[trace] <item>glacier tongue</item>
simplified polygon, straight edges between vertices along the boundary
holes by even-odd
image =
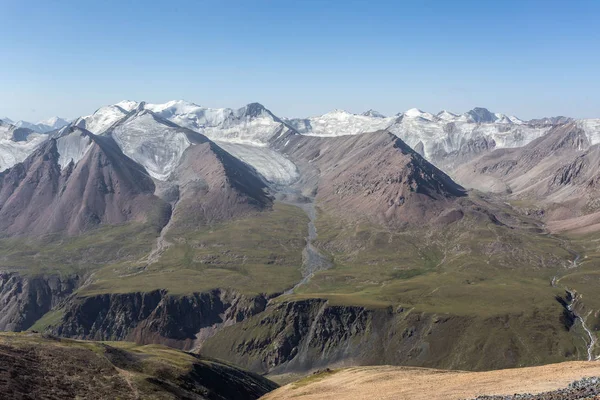
[[[229,153],[253,167],[268,181],[272,183],[285,185],[293,183],[298,177],[298,171],[296,165],[284,156],[277,152],[265,146],[260,146],[219,141],[214,142]]]

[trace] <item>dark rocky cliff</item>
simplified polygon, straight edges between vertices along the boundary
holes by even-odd
[[[265,311],[238,324],[225,328],[217,335],[207,340],[202,347],[202,354],[219,357],[259,373],[279,374],[290,372],[304,372],[329,366],[374,365],[402,365],[469,370],[485,370],[545,363],[555,360],[575,359],[586,350],[571,339],[568,328],[545,318],[535,311],[490,317],[467,316],[418,312],[403,306],[371,309],[357,306],[330,305],[326,300],[312,299],[270,305]],[[551,331],[556,340],[542,340],[533,345],[522,341],[523,334],[541,338]],[[561,309],[557,307],[556,321],[560,318]]]
[[[53,276],[24,277],[12,272],[0,272],[0,331],[20,331],[28,329],[40,318],[58,304],[73,293],[80,280],[78,276],[65,277]]]
[[[187,350],[198,351],[204,355],[225,360],[255,372],[275,374],[294,372],[304,373],[319,368],[335,366],[391,364],[469,370],[482,370],[531,365],[583,358],[586,345],[561,321],[563,309],[557,302],[555,318],[534,309],[519,313],[485,317],[428,313],[401,306],[378,308],[329,304],[327,300],[270,301],[263,295],[245,296],[231,290],[221,290],[178,296],[160,290],[142,293],[108,294],[80,297],[72,294],[78,283],[78,278],[61,279],[56,277],[27,278],[2,273],[0,321],[4,330],[25,330],[52,308],[59,316],[46,331],[59,336],[81,339],[134,341],[143,344],[156,343]]]
[[[50,330],[53,334],[73,338],[95,340],[128,340],[143,344],[154,343],[165,344],[174,347],[189,350],[201,344],[203,340],[215,334],[221,327],[233,324],[264,310],[268,300],[262,295],[251,297],[242,296],[233,291],[221,290],[214,290],[210,292],[179,296],[170,295],[165,291],[157,290],[146,293],[106,294],[87,297],[75,298],[65,306],[62,320]]]

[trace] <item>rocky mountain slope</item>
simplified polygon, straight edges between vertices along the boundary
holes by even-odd
[[[498,150],[459,167],[453,175],[467,186],[481,190],[507,194],[508,198],[518,200],[543,214],[543,218],[555,229],[560,230],[584,229],[589,230],[598,229],[594,226],[599,222],[597,198],[598,194],[597,188],[599,159],[597,140],[595,130],[589,128],[589,122],[571,122],[551,128],[546,135],[521,148]]]
[[[390,226],[405,223],[415,223],[424,224],[452,208],[453,200],[466,195],[465,191],[442,172],[424,159],[401,140],[389,132],[382,131],[368,134],[327,138],[296,135],[277,148],[297,164],[300,169],[301,181],[295,184],[304,193],[310,196],[315,196],[315,200],[320,207],[343,218],[370,217],[377,223]]]
[[[130,221],[149,222],[150,214],[158,214],[158,225],[170,208],[154,195],[154,184],[143,168],[124,155],[114,141],[107,137],[99,137],[79,128],[72,128],[60,137],[46,142],[39,147],[23,162],[7,170],[0,175],[0,225],[5,235],[36,235],[59,232],[76,235],[100,224],[118,224]]]
[[[55,337],[35,334],[4,334],[0,334],[0,361],[4,367],[0,371],[0,396],[4,398],[101,399],[109,398],[132,399],[195,399],[199,400],[256,399],[276,388],[276,384],[264,378],[221,362],[170,349],[162,346],[137,346],[131,343],[114,343],[88,342],[60,339]]]

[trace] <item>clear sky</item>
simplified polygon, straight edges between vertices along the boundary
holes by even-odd
[[[559,114],[577,117],[600,117],[600,0],[542,1],[459,1],[443,0],[382,1],[320,0],[224,1],[42,0],[0,0],[0,47],[4,56],[0,65],[0,116],[35,121],[55,115],[72,118],[93,112],[97,107],[126,99],[153,102],[183,99],[210,107],[238,107],[257,100],[279,116],[293,117],[317,115],[338,107],[356,113],[372,108],[389,115],[414,107],[433,112],[443,109],[461,113],[479,105],[526,119]]]

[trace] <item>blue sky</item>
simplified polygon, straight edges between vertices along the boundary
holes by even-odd
[[[126,99],[160,102],[181,98],[211,107],[237,107],[257,100],[281,116],[310,116],[341,108],[357,113],[372,108],[390,115],[414,107],[433,112],[445,109],[461,113],[477,106],[526,118],[563,114],[578,117],[600,117],[600,1],[435,1],[429,0],[397,1],[247,1],[142,1],[0,0],[0,44],[4,57],[0,65],[0,116],[36,121],[54,115],[73,117],[93,112],[97,107]]]

